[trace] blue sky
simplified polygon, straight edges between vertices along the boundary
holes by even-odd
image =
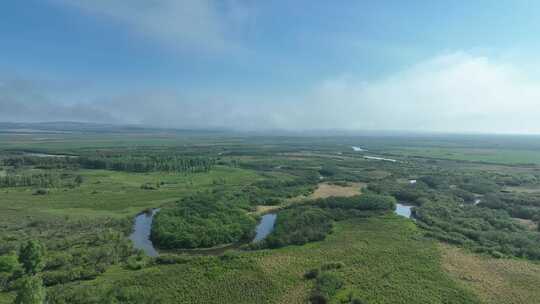
[[[540,3],[529,1],[357,1],[153,0],[28,0],[0,2],[0,120],[19,121],[74,120],[162,125],[170,127],[220,127],[246,129],[348,129],[523,133],[539,133],[540,129],[533,114],[540,96],[538,77],[540,43],[536,34],[540,26]],[[500,121],[512,117],[502,128]]]

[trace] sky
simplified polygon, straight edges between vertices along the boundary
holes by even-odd
[[[69,121],[146,125],[179,128],[258,130],[389,130],[431,132],[540,134],[540,38],[540,1],[415,1],[211,0],[26,0],[22,1],[0,1],[0,121],[20,122]]]

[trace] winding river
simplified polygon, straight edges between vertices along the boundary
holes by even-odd
[[[153,218],[160,209],[154,209],[149,212],[144,212],[137,215],[134,222],[133,231],[130,237],[135,248],[141,250],[151,257],[155,257],[159,255],[158,251],[153,245],[150,239],[151,229]],[[273,230],[277,215],[274,213],[270,213],[262,216],[260,223],[256,226],[256,235],[252,242],[257,242],[262,240],[268,236]],[[228,246],[220,249],[209,249],[209,252],[221,252],[225,249],[232,246]],[[205,251],[205,249],[201,249],[201,253]]]
[[[151,228],[154,215],[161,209],[154,209],[149,212],[143,212],[136,216],[132,234],[130,235],[130,239],[133,241],[134,247],[141,250],[147,254],[148,256],[155,257],[159,255],[158,251],[153,245],[150,239]],[[258,242],[266,238],[273,230],[278,215],[274,213],[270,213],[262,216],[261,220],[256,228],[256,234],[252,242]],[[413,206],[397,203],[395,212],[396,214],[407,218],[411,218],[411,210]]]

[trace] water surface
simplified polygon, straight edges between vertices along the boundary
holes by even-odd
[[[159,254],[153,245],[150,239],[151,228],[154,215],[161,209],[154,209],[149,212],[144,212],[136,216],[132,234],[130,236],[135,248],[139,249],[143,251],[149,256],[154,257],[159,255]]]
[[[409,218],[411,217],[411,210],[413,206],[401,204],[402,203],[397,203],[395,213],[398,215],[403,216]]]
[[[385,158],[381,157],[369,156],[364,156],[365,159],[372,160],[376,160],[392,162],[398,162],[394,159]]]
[[[38,157],[47,158],[45,157],[62,158],[67,158],[78,157],[74,155],[60,154],[52,154],[36,152],[23,152],[23,155],[27,156]]]
[[[277,214],[271,213],[269,214],[263,215],[261,220],[256,229],[256,235],[253,241],[254,242],[256,242],[262,240],[268,236],[273,230],[274,226],[277,216]]]

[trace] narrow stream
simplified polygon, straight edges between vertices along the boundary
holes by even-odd
[[[150,212],[143,212],[136,216],[132,234],[130,235],[130,239],[133,241],[134,247],[143,251],[149,256],[154,257],[158,256],[159,254],[153,245],[150,239],[151,228],[154,215],[161,209],[154,209]]]

